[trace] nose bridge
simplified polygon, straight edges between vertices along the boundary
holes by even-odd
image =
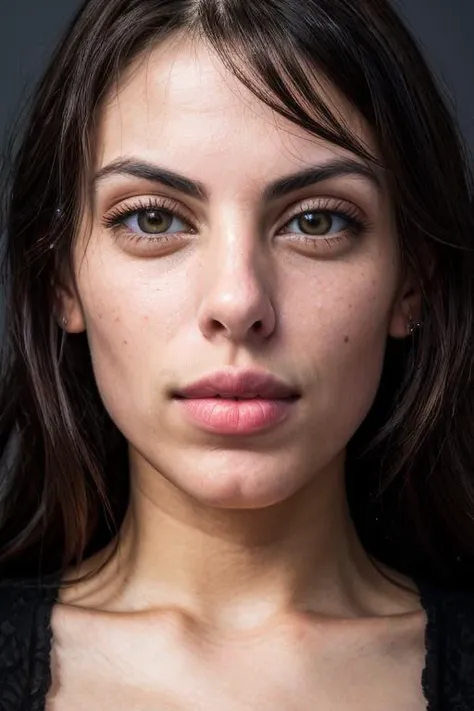
[[[216,257],[212,272],[215,276],[217,281],[222,281],[221,287],[230,287],[259,286],[259,261],[261,261],[261,241],[254,226],[249,224],[248,220],[234,225],[223,225],[213,237],[212,251]],[[237,283],[240,278],[241,284]]]
[[[270,291],[270,265],[265,258],[266,249],[255,221],[251,219],[250,210],[241,209],[239,216],[232,219],[230,213],[217,222],[210,234],[205,256],[204,272],[205,276],[204,292],[200,308],[200,325],[207,338],[215,333],[223,334],[230,339],[241,340],[247,337],[250,332],[269,335],[274,325],[274,315]]]

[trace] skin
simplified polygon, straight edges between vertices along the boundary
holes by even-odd
[[[286,709],[298,690],[297,711],[314,708],[314,692],[328,709],[387,708],[387,698],[397,698],[397,708],[423,709],[419,686],[423,659],[424,616],[416,595],[397,588],[376,571],[357,538],[346,502],[343,477],[346,445],[370,409],[378,387],[387,337],[406,338],[409,317],[418,318],[420,296],[414,281],[401,267],[389,193],[382,173],[379,187],[360,175],[339,176],[266,203],[261,196],[268,183],[306,167],[355,156],[313,136],[275,114],[229,75],[208,47],[185,40],[167,41],[133,66],[102,108],[97,134],[96,171],[123,157],[154,163],[204,184],[209,195],[207,202],[154,182],[126,175],[107,175],[98,182],[89,229],[82,229],[75,244],[75,285],[66,282],[58,294],[59,318],[66,317],[69,333],[87,331],[98,387],[110,415],[130,443],[131,502],[121,533],[119,553],[94,580],[65,590],[52,618],[55,635],[52,709],[98,709],[116,693],[113,708]],[[259,367],[297,387],[302,395],[289,419],[277,429],[245,438],[208,434],[185,421],[169,392],[223,366]],[[184,214],[169,223],[173,238],[164,244],[127,239],[140,228],[132,217],[115,233],[102,222],[119,207],[139,208],[159,199],[172,199]],[[295,218],[309,210],[347,210],[364,224],[354,235],[343,218],[328,224],[330,234],[303,239],[305,226]],[[328,99],[347,119],[351,129],[377,153],[371,130],[335,90],[327,86]],[[69,574],[81,574],[102,559],[105,550]],[[354,681],[342,692],[339,679],[350,669]]]

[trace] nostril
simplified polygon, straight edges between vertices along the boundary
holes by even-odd
[[[210,328],[214,331],[220,332],[228,330],[225,325],[225,324],[221,322],[222,321],[216,319],[212,319],[210,322]]]

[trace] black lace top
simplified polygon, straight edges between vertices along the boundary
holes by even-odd
[[[0,584],[0,711],[45,711],[45,700],[51,684],[50,656],[52,644],[51,615],[52,608],[58,596],[58,587],[54,585],[48,588],[28,581],[11,582]],[[421,681],[427,705],[427,711],[474,711],[474,595],[460,592],[445,592],[417,580],[421,602],[427,614],[427,623],[425,636],[426,654],[425,666]]]

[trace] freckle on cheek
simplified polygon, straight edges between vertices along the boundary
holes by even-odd
[[[345,344],[346,343],[349,343],[349,339],[350,340],[348,335],[346,335],[344,339]]]

